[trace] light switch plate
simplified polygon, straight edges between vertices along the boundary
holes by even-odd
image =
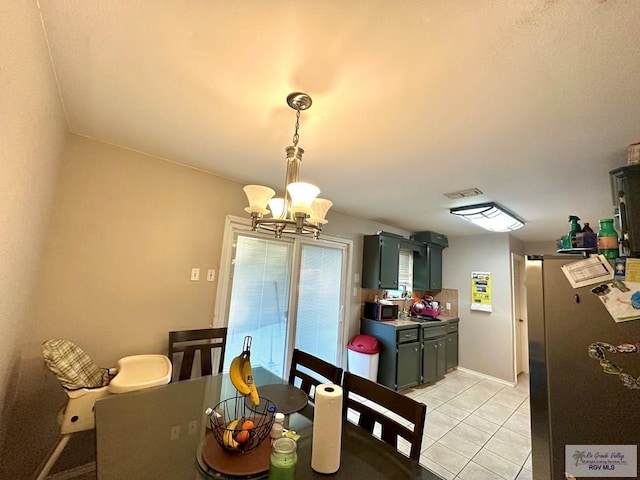
[[[192,268],[191,273],[191,281],[198,281],[199,279],[200,269],[198,268]]]

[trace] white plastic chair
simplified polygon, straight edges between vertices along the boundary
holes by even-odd
[[[64,449],[73,433],[95,428],[94,405],[97,399],[113,394],[117,394],[169,383],[172,371],[171,363],[166,356],[153,354],[128,356],[119,360],[116,368],[107,369],[98,367],[82,349],[68,340],[56,339],[43,342],[42,353],[46,366],[56,375],[68,397],[67,403],[58,414],[58,422],[60,426],[60,437],[45,461],[35,480],[44,480]]]

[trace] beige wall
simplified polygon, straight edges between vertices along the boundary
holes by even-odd
[[[488,234],[449,238],[449,247],[443,251],[443,285],[459,288],[459,366],[508,382],[513,382],[515,378],[514,365],[513,319],[511,297],[511,255],[512,245],[508,234]],[[471,311],[471,275],[473,271],[490,272],[492,276],[492,312]]]
[[[51,208],[58,167],[66,136],[66,126],[40,23],[36,2],[30,1],[6,1],[0,3],[0,17],[3,23],[0,31],[0,157],[0,256],[2,263],[0,270],[0,401],[0,446],[13,440],[8,438],[7,420],[11,414],[10,408],[19,397],[16,387],[20,377],[25,378],[25,372],[20,371],[22,351],[21,346],[31,334],[33,325],[28,313],[34,293],[41,252]]]
[[[207,268],[219,269],[225,214],[244,215],[245,198],[240,185],[213,175],[131,151],[72,135],[62,169],[55,210],[43,261],[39,297],[34,310],[36,336],[32,339],[34,348],[48,338],[65,337],[79,344],[101,365],[113,365],[118,358],[133,354],[166,351],[167,331],[177,329],[206,326],[212,322],[216,283],[203,281]],[[201,280],[196,282],[189,280],[192,267],[201,268]]]
[[[549,241],[547,242],[532,242],[525,244],[526,248],[526,255],[542,255],[557,254],[557,248],[558,250],[557,242],[553,241]]]

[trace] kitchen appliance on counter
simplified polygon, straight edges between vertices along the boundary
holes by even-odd
[[[426,296],[421,299],[414,298],[412,304],[409,309],[411,317],[430,319],[429,318],[436,319],[440,313],[439,302],[433,300],[433,296]]]
[[[602,293],[600,283],[574,288],[561,270],[563,266],[576,261],[575,256],[538,256],[528,255],[526,262],[527,312],[529,344],[531,429],[533,478],[539,479],[565,479],[565,473],[576,478],[595,477],[637,477],[637,455],[640,395],[640,379],[634,379],[640,372],[640,320],[616,322],[598,295]]]
[[[399,312],[399,306],[395,304],[376,302],[365,302],[363,316],[366,318],[379,321],[390,320],[394,320],[398,318]]]

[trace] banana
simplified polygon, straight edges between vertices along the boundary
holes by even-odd
[[[245,360],[243,364],[243,379],[245,384],[249,387],[251,399],[256,406],[260,404],[260,400],[258,392],[253,377],[252,371],[252,367],[249,354],[245,355]]]
[[[239,449],[239,444],[233,437],[236,427],[239,422],[239,418],[229,423],[226,428],[223,435],[223,441],[226,448],[233,451]]]
[[[244,369],[243,365],[246,360],[245,354],[241,354],[233,358],[229,371],[230,377],[232,383],[238,392],[242,395],[247,395],[251,393],[251,390],[248,384],[246,383],[244,375]]]

